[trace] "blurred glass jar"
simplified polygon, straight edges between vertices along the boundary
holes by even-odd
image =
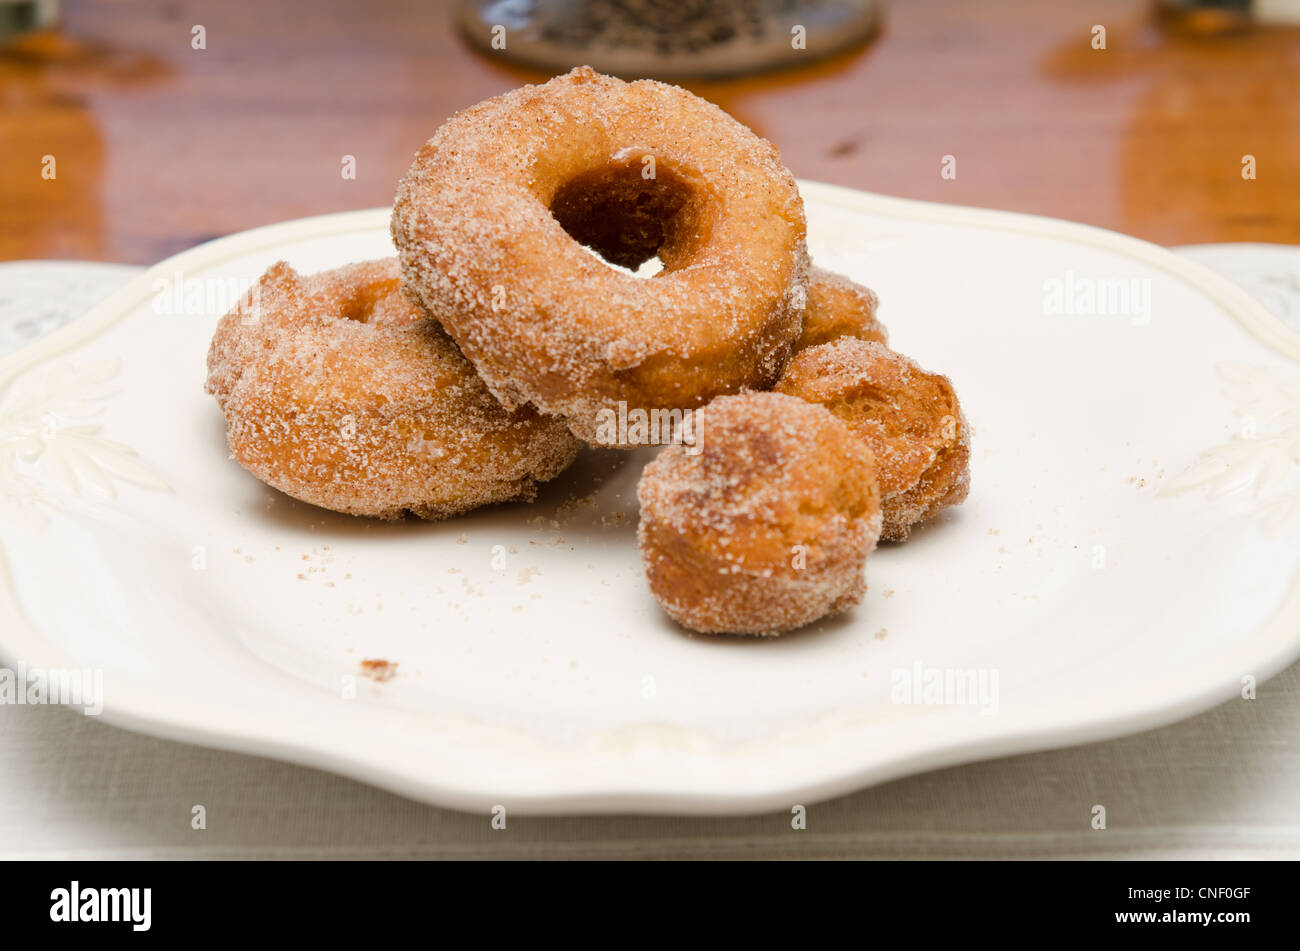
[[[1192,33],[1222,33],[1244,29],[1249,27],[1300,23],[1300,0],[1157,0],[1157,9],[1161,20],[1167,25]]]
[[[48,29],[56,25],[59,17],[60,0],[0,0],[0,42],[22,33]]]
[[[600,0],[460,0],[456,19],[465,36],[484,52],[518,64],[560,73],[580,64],[626,78],[716,78],[800,66],[860,44],[876,30],[879,17],[879,0]]]

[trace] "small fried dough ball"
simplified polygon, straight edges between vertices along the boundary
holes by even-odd
[[[871,451],[825,409],[781,394],[753,392],[714,399],[696,418],[694,447],[670,446],[645,468],[638,489],[641,512],[638,541],[651,591],[668,614],[685,627],[704,633],[778,634],[855,606],[865,591],[863,568],[880,532],[879,494]]]
[[[966,499],[969,489],[970,430],[949,379],[924,371],[912,361],[879,343],[852,338],[843,338],[802,351],[789,364],[775,391],[822,405],[847,424],[871,449],[877,461],[883,512],[882,539],[893,541],[905,540],[913,526]]]
[[[887,344],[887,329],[875,316],[880,302],[874,291],[839,274],[817,267],[813,267],[808,291],[801,335],[794,346],[796,352],[846,336]]]

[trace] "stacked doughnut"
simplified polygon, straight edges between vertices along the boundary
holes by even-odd
[[[556,476],[570,464],[580,447],[561,422],[525,407],[510,411],[499,405],[448,336],[404,297],[395,258],[343,267],[304,278],[282,261],[268,270],[235,309],[220,320],[209,351],[207,388],[225,413],[230,454],[261,480],[295,498],[339,512],[390,519],[409,513],[428,519],[448,517],[488,503],[535,497],[537,484]]]
[[[209,353],[208,387],[225,413],[230,454],[258,477],[296,498],[339,511],[381,517],[446,517],[492,502],[532,498],[539,483],[559,475],[583,444],[631,450],[647,443],[643,432],[622,424],[633,415],[672,426],[675,438],[643,472],[639,545],[652,592],[673,619],[700,632],[777,634],[854,606],[865,591],[864,566],[878,539],[904,540],[913,525],[964,499],[968,488],[969,432],[950,383],[888,349],[872,291],[810,265],[800,193],[775,148],[716,107],[681,89],[651,81],[626,83],[582,67],[539,86],[523,87],[452,116],[420,150],[397,191],[390,228],[399,257],[305,277],[278,263],[219,325]],[[660,266],[652,278],[635,273],[650,261]]]

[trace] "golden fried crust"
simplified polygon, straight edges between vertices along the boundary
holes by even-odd
[[[794,347],[796,352],[843,337],[853,337],[887,344],[887,329],[875,316],[880,302],[875,292],[838,274],[813,266],[809,287],[802,332]]]
[[[696,418],[697,453],[678,445],[666,448],[645,468],[637,490],[641,513],[638,535],[640,552],[652,593],[670,616],[684,626],[703,633],[776,634],[846,610],[859,603],[866,588],[862,570],[880,532],[881,514],[874,459],[864,443],[825,409],[778,393],[750,393],[716,398]]]
[[[283,261],[270,268],[235,310],[221,318],[209,350],[207,387],[224,411],[231,456],[265,482],[297,499],[340,512],[393,519],[409,512],[425,518],[441,518],[493,502],[534,497],[537,483],[554,477],[571,462],[580,446],[560,421],[540,416],[529,407],[510,413],[498,404],[450,339],[403,296],[396,259],[360,263],[303,278]]]
[[[625,408],[642,410],[699,408],[715,395],[774,384],[799,334],[808,281],[804,210],[794,181],[774,147],[712,105],[680,88],[652,81],[626,83],[582,67],[540,86],[525,86],[452,116],[419,151],[397,191],[391,225],[408,293],[451,334],[497,397],[509,408],[531,402],[547,413],[562,415],[579,438],[597,443],[602,414]],[[629,268],[657,255],[664,267],[653,279],[639,279],[596,258],[588,247]]]
[[[831,343],[815,346],[796,354],[775,389],[825,407],[842,420],[870,447],[877,461],[883,509],[883,539],[894,541],[906,539],[912,526],[965,499],[969,490],[970,431],[949,379],[926,372],[910,360],[879,343],[852,338],[842,338]]]

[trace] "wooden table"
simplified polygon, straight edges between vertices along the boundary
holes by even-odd
[[[1164,243],[1259,241],[1300,243],[1300,30],[1191,35],[1156,25],[1150,4],[1138,2],[1051,3],[937,0],[889,4],[884,31],[862,51],[811,67],[739,81],[691,85],[777,144],[795,175],[901,196],[1018,210],[1085,221]],[[67,0],[60,33],[28,36],[0,52],[0,259],[66,257],[148,263],[215,236],[289,218],[387,204],[414,151],[450,112],[537,77],[470,51],[452,29],[446,4],[325,0],[295,6],[251,0],[143,2]],[[1107,50],[1092,49],[1092,26],[1107,28]],[[956,156],[956,180],[940,177],[944,155]],[[206,28],[206,50],[191,49],[193,25]],[[1243,179],[1242,161],[1255,155],[1257,179]],[[355,155],[356,179],[341,176],[341,162]],[[54,155],[56,178],[41,177],[46,155]]]

